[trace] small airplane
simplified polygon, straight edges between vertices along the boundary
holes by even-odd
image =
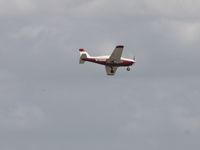
[[[121,57],[123,50],[124,46],[122,45],[118,45],[113,51],[111,55],[109,56],[101,56],[93,57],[88,54],[83,48],[79,49],[80,55],[80,59],[79,64],[83,64],[86,61],[99,64],[104,65],[107,73],[107,75],[115,75],[116,71],[118,67],[127,67],[127,71],[130,71],[130,66],[137,62],[136,61],[134,57],[134,59],[130,59]]]

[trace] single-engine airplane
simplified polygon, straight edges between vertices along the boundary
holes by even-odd
[[[130,59],[121,57],[123,50],[124,46],[122,45],[118,45],[113,51],[111,55],[109,56],[101,56],[93,57],[88,54],[83,48],[79,49],[80,55],[80,59],[79,63],[82,64],[86,61],[99,64],[104,65],[107,73],[107,75],[115,75],[115,73],[118,67],[127,67],[127,71],[130,71],[130,66],[137,62],[136,61],[134,57],[134,59]]]

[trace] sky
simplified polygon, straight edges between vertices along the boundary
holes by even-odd
[[[198,66],[200,59],[200,0],[131,0],[114,0],[9,0],[0,0],[0,134],[0,150],[52,150],[56,149],[85,150],[131,150],[135,149],[140,150],[186,150],[190,149],[199,150],[200,146],[199,140],[200,136],[200,70]],[[137,62],[128,73],[125,68],[119,68],[115,76],[107,76],[103,66],[87,63],[79,65],[79,48],[85,48],[90,55],[110,55],[115,47],[120,44],[125,46],[123,56],[129,58],[136,57]]]

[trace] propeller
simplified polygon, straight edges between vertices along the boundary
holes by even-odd
[[[134,55],[133,60],[136,61],[136,57]]]

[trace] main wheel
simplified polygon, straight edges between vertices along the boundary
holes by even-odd
[[[127,67],[127,71],[130,71],[130,67]]]
[[[113,67],[111,67],[111,73],[114,73]]]

